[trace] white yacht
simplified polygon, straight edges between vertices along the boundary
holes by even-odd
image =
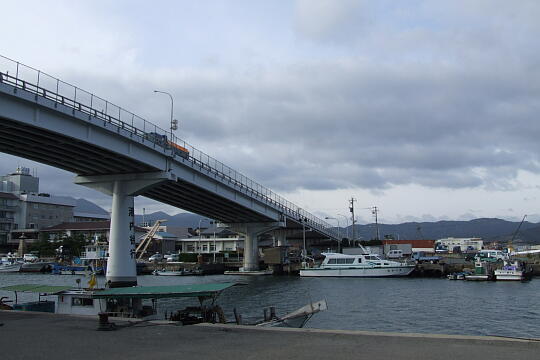
[[[300,271],[300,276],[307,277],[397,277],[409,275],[414,269],[415,265],[413,264],[381,259],[378,255],[372,254],[352,255],[348,255],[337,253],[322,253],[325,257],[322,263],[318,266],[311,267],[307,266],[303,267]]]

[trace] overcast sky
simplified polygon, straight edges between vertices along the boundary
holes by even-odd
[[[347,198],[356,197],[360,222],[372,222],[368,207],[379,206],[381,222],[394,223],[413,220],[464,219],[494,217],[516,220],[528,213],[530,221],[540,221],[538,203],[540,192],[540,45],[540,2],[536,0],[363,1],[333,0],[277,1],[20,1],[3,2],[2,11],[0,53],[91,91],[166,128],[170,110],[168,97],[152,93],[155,88],[173,93],[175,100],[175,116],[179,121],[178,136],[319,216],[347,215]],[[20,165],[37,169],[43,192],[88,198],[109,210],[110,198],[72,184],[72,174],[20,158],[1,154],[0,173],[8,173]],[[137,210],[182,212],[143,198],[136,199]]]

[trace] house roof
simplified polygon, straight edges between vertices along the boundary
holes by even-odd
[[[73,230],[82,230],[80,231],[89,230],[93,231],[100,230],[106,230],[110,229],[110,220],[105,221],[98,221],[76,222],[66,222],[56,225],[42,229],[41,231],[47,232],[51,232]],[[147,230],[143,228],[135,226],[135,231],[140,232],[147,232]]]
[[[156,235],[163,238],[176,238],[178,237],[174,234],[167,232],[157,232]]]
[[[237,235],[237,233],[230,230],[226,228],[220,227],[213,227],[211,228],[203,229],[201,232],[202,235],[213,235],[215,232],[216,236],[218,235]]]
[[[19,198],[15,195],[11,193],[1,192],[0,193],[0,198],[12,199],[15,200]]]
[[[111,288],[101,291],[96,291],[94,294],[94,298],[119,298],[123,297],[134,298],[144,298],[148,299],[153,298],[195,297],[213,297],[226,289],[237,284],[234,283],[212,283],[210,284],[174,285],[170,286],[156,286],[134,287]]]
[[[47,294],[56,294],[69,289],[73,288],[73,286],[57,286],[38,284],[21,284],[17,285],[14,285],[2,287],[1,286],[0,290],[4,291],[25,292]]]

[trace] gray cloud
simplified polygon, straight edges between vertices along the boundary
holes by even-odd
[[[175,97],[176,118],[180,121],[179,136],[211,155],[267,186],[278,191],[363,188],[378,191],[402,185],[417,184],[430,188],[506,190],[516,189],[520,170],[540,174],[540,127],[536,120],[540,107],[540,52],[535,35],[540,31],[540,3],[522,0],[518,6],[505,1],[445,2],[420,1],[412,11],[409,5],[386,0],[375,6],[373,2],[304,1],[297,4],[289,24],[298,48],[297,52],[263,38],[244,51],[258,56],[233,64],[217,45],[207,51],[218,56],[220,61],[204,61],[198,64],[173,63],[168,67],[151,68],[148,54],[142,56],[126,19],[118,36],[66,51],[73,60],[79,51],[81,63],[59,64],[55,74],[139,114],[165,128],[169,117],[169,99],[152,93],[154,89],[169,90]],[[83,35],[90,40],[94,34],[101,40],[103,32],[114,33],[111,18],[94,28],[85,25]],[[51,178],[67,177],[51,187],[51,192],[69,189],[70,175],[54,170],[39,170]],[[76,43],[76,34],[67,35],[65,43]],[[273,56],[277,54],[296,54],[290,58]],[[43,59],[54,70],[53,59]],[[100,67],[104,62],[112,66]]]

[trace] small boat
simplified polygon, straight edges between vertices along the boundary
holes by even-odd
[[[514,261],[512,264],[510,261],[505,261],[503,267],[494,271],[495,280],[500,281],[520,281],[529,280],[532,274],[531,270],[527,271],[526,267],[518,261]]]
[[[327,310],[327,305],[326,300],[321,300],[306,305],[296,310],[281,317],[276,317],[272,307],[270,310],[268,318],[267,316],[268,312],[265,310],[265,320],[255,325],[261,327],[279,327],[302,328],[311,318],[315,314],[321,311]]]
[[[300,270],[300,277],[399,277],[408,276],[415,268],[414,264],[381,259],[378,255],[374,254],[349,255],[338,253],[322,253],[325,258],[319,266],[310,267],[308,263]]]
[[[162,269],[164,270],[155,270],[153,271],[153,275],[160,276],[181,276],[188,275],[188,273],[183,270],[184,269],[178,271],[168,270]]]
[[[61,275],[83,275],[85,276],[93,273],[98,274],[103,273],[103,268],[94,268],[89,265],[83,265],[79,266],[75,265],[65,266],[59,265],[55,265],[52,270],[52,274]]]
[[[22,263],[15,262],[13,263],[6,263],[8,262],[0,264],[0,272],[4,273],[11,272],[19,272],[22,266]]]
[[[479,257],[475,262],[475,270],[473,274],[465,275],[465,280],[470,281],[487,281],[494,280],[493,272],[490,265],[487,261],[482,261]]]
[[[464,272],[457,272],[447,275],[447,278],[450,280],[465,280],[465,277],[469,275],[472,275],[472,273],[467,271],[462,271]]]

